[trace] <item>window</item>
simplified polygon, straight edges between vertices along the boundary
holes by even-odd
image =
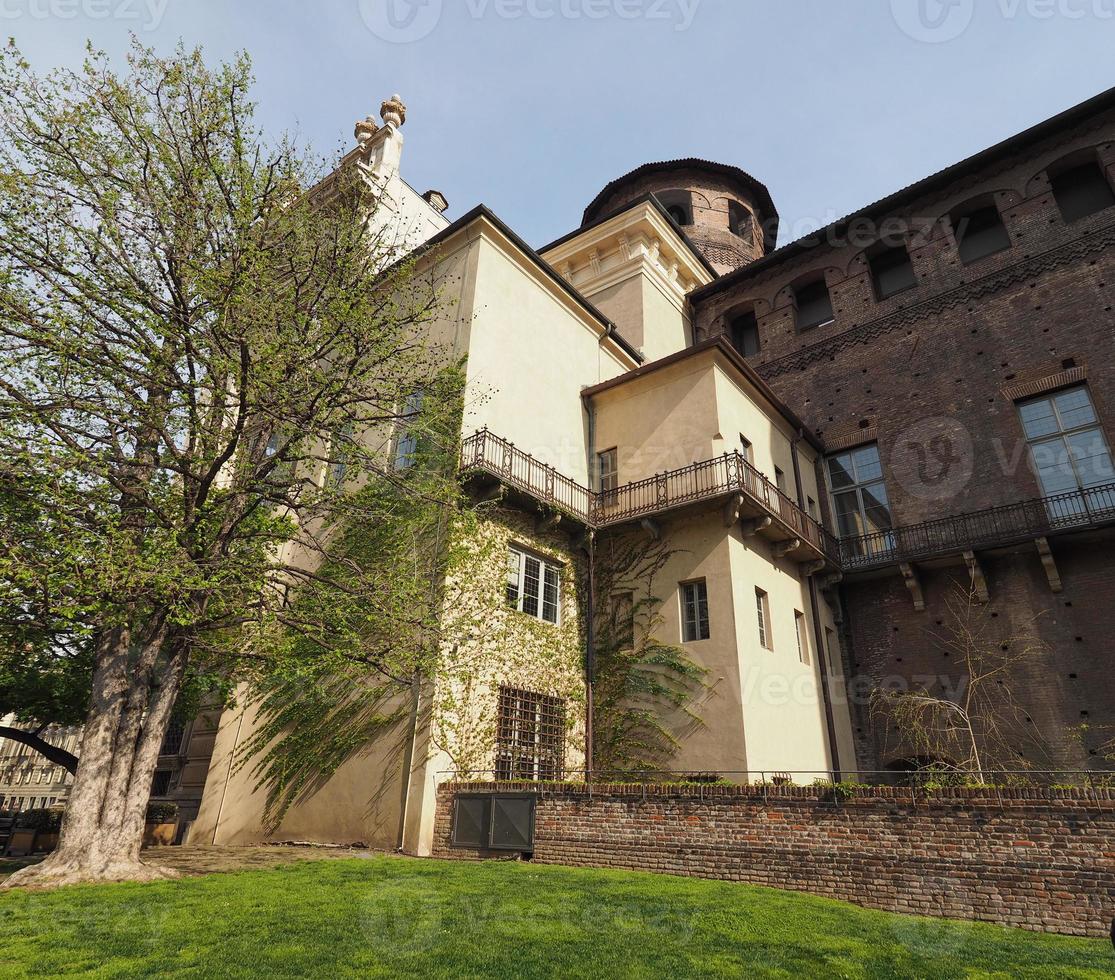
[[[683,642],[695,642],[710,639],[710,630],[706,582],[704,579],[682,584],[681,588],[683,620]]]
[[[731,233],[750,243],[754,241],[754,218],[752,212],[742,205],[734,201],[729,203],[729,229]]]
[[[1065,222],[1072,222],[1106,209],[1115,205],[1115,192],[1097,163],[1092,161],[1051,176],[1051,184],[1054,196]]]
[[[419,389],[408,396],[398,419],[398,433],[396,441],[394,464],[396,470],[406,470],[414,465],[418,448],[418,419],[421,412],[424,396],[423,390]]]
[[[739,437],[741,449],[741,454],[748,464],[754,465],[754,454],[752,442],[746,438],[742,433]]]
[[[169,793],[172,771],[168,769],[160,769],[155,772],[152,785],[151,795],[156,797],[165,796]]]
[[[953,216],[952,221],[960,259],[965,264],[969,264],[987,256],[1009,248],[1011,244],[1010,237],[997,208],[992,205],[958,215]]]
[[[807,497],[807,511],[809,515],[813,520],[818,521],[820,520],[819,514],[816,501],[811,497]]]
[[[658,192],[656,196],[669,215],[678,225],[689,226],[693,224],[693,215],[692,196],[690,192],[685,190],[669,190]]]
[[[771,633],[769,603],[768,594],[763,590],[756,588],[755,593],[756,599],[758,630],[760,645],[767,650],[773,650],[773,638]]]
[[[634,593],[629,591],[615,593],[611,596],[610,609],[610,628],[614,641],[622,648],[630,648],[634,642]]]
[[[1115,482],[1110,452],[1087,388],[1077,387],[1020,403],[1018,407],[1030,450],[1033,466],[1045,496],[1080,493]],[[1094,509],[1108,509],[1115,506],[1115,494],[1109,490],[1105,492],[1087,492],[1078,497],[1049,502],[1051,518],[1068,517]]]
[[[897,294],[915,286],[917,282],[907,248],[899,246],[878,252],[868,260],[877,298],[881,300]]]
[[[787,493],[786,475],[782,469],[776,466],[775,469],[775,485],[783,494]]]
[[[892,524],[888,498],[877,444],[873,443],[829,458],[827,462],[828,476],[833,508],[839,536],[847,538],[878,534],[890,531]],[[873,551],[890,549],[890,534],[864,544]]]
[[[799,661],[804,665],[811,665],[811,660],[808,639],[806,616],[800,611],[795,610],[795,631]]]
[[[326,479],[327,486],[340,486],[343,482],[347,471],[346,444],[351,442],[355,427],[350,423],[333,434],[330,445],[330,454],[331,460],[328,467]]]
[[[797,328],[800,333],[828,323],[834,319],[833,309],[830,294],[823,278],[795,290],[795,299],[797,310]]]
[[[498,701],[495,777],[500,780],[560,780],[564,773],[565,703],[562,699],[528,691],[501,686]]]
[[[759,332],[755,312],[748,312],[732,319],[730,326],[730,337],[732,344],[739,353],[744,356],[750,356],[758,354],[760,350]]]
[[[507,602],[512,608],[538,619],[555,624],[559,623],[560,591],[560,570],[557,566],[524,551],[512,547],[508,555]]]
[[[614,448],[598,454],[599,489],[603,493],[614,493],[618,487],[618,450]]]
[[[177,755],[181,750],[185,729],[185,724],[181,721],[175,720],[171,720],[168,726],[160,751],[160,755]]]

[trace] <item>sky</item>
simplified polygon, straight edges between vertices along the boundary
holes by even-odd
[[[409,106],[402,174],[420,192],[434,187],[447,195],[451,219],[484,202],[536,248],[579,226],[582,211],[608,181],[648,161],[697,156],[739,166],[769,186],[782,218],[782,244],[984,148],[1115,85],[1115,0],[316,0],[0,0],[0,32],[13,37],[35,68],[79,67],[87,40],[122,61],[131,35],[165,53],[181,40],[216,62],[245,49],[254,60],[259,121],[271,136],[290,130],[324,154],[353,146],[352,125],[397,91]]]

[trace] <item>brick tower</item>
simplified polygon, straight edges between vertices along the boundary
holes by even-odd
[[[778,215],[767,188],[740,168],[697,159],[686,159],[647,164],[609,183],[586,209],[582,227],[588,226],[652,192],[718,273],[725,274],[761,258],[775,247],[778,227]]]

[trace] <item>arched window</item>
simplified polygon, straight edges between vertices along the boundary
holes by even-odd
[[[754,217],[751,211],[737,202],[729,202],[729,229],[731,233],[743,239],[748,243],[752,243],[754,238]]]
[[[1115,193],[1107,176],[1099,164],[1098,160],[1094,158],[1075,161],[1067,165],[1050,168],[1049,175],[1054,197],[1065,222],[1070,223],[1111,207],[1115,205]]]
[[[686,190],[678,189],[658,192],[655,195],[671,217],[678,225],[685,227],[693,225],[693,215],[692,194]]]
[[[759,331],[756,314],[753,310],[736,312],[729,320],[729,334],[732,344],[739,353],[746,357],[758,354],[761,348]]]

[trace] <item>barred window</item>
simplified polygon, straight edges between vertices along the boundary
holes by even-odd
[[[495,777],[500,780],[558,780],[564,776],[565,704],[563,699],[532,692],[500,686],[498,707]]]
[[[540,558],[516,548],[510,548],[508,555],[506,601],[512,608],[538,619],[555,624],[560,620],[560,571],[558,567]]]
[[[160,751],[160,755],[177,755],[181,750],[185,729],[185,724],[179,720],[171,720],[168,725]]]

